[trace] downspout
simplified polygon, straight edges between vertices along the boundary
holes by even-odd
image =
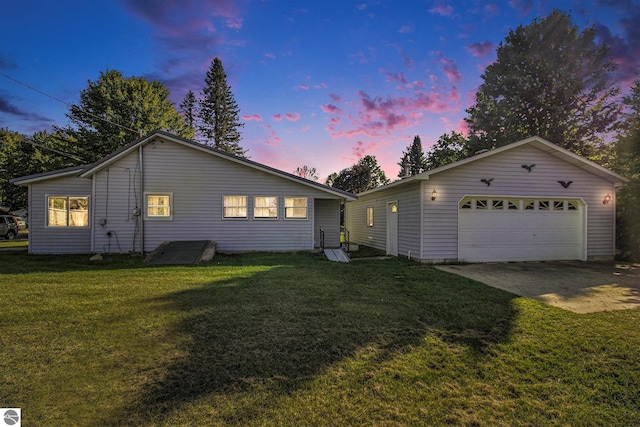
[[[424,195],[425,181],[420,179],[419,200],[420,210],[419,241],[420,246],[419,251],[419,255],[420,261],[424,260],[424,238],[425,206],[425,199]]]
[[[91,240],[91,252],[96,254],[95,247],[95,232],[96,234],[95,225],[96,225],[95,218],[96,214],[95,213],[95,205],[96,183],[96,175],[93,175],[91,179],[92,181],[92,186],[90,202],[91,204],[90,208],[91,216],[90,220]]]
[[[144,179],[143,156],[143,147],[142,143],[139,147],[140,185],[140,198],[141,206],[138,210],[138,219],[140,226],[140,253],[143,257],[145,253],[144,242],[144,215],[143,208],[145,204],[144,197]]]

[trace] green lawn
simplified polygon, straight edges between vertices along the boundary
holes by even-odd
[[[209,264],[196,267],[146,268],[138,257],[108,256],[103,262],[88,262],[88,256],[35,256],[20,252],[0,252],[0,401],[2,407],[21,407],[25,426],[131,426],[232,425],[244,426],[439,425],[484,426],[637,426],[640,419],[640,310],[577,315],[405,260],[361,260],[350,264],[332,263],[314,254],[253,254],[217,257]]]

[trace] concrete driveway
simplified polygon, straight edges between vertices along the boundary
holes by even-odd
[[[621,263],[579,262],[562,262],[489,263],[485,264],[453,265],[437,266],[441,270],[460,275],[518,295],[534,298],[554,306],[578,313],[585,313],[636,308],[640,307],[640,264]]]

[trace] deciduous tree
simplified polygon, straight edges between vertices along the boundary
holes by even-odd
[[[596,32],[593,27],[582,31],[573,24],[570,15],[555,9],[551,14],[528,25],[511,30],[505,40],[498,45],[496,61],[487,67],[481,77],[484,81],[476,94],[475,104],[467,110],[467,119],[471,132],[467,150],[469,155],[480,149],[490,149],[508,144],[530,136],[537,135],[586,157],[591,156],[608,133],[615,129],[618,122],[619,104],[614,100],[619,90],[611,83],[610,74],[617,68],[608,58],[608,50],[605,45],[596,43]]]
[[[463,134],[452,131],[451,134],[443,134],[427,153],[426,158],[426,169],[429,170],[463,159],[467,156],[467,141]]]
[[[310,167],[306,165],[304,165],[300,167],[297,167],[295,171],[293,173],[296,175],[306,179],[318,181],[319,177],[317,174],[317,171],[315,167]]]
[[[367,155],[362,158],[355,164],[351,167],[344,169],[334,177],[331,187],[337,188],[354,193],[360,193],[389,183],[390,181],[378,164],[375,156]]]
[[[90,161],[98,160],[130,142],[141,135],[156,130],[164,130],[188,138],[193,137],[193,132],[186,124],[169,99],[170,91],[161,83],[156,81],[150,82],[140,77],[124,77],[118,70],[109,70],[100,73],[98,80],[88,82],[88,87],[81,92],[79,104],[71,106],[67,116],[71,121],[71,126],[57,130],[65,134],[67,138],[76,140],[78,144],[76,154]]]

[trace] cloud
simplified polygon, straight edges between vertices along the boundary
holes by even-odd
[[[430,9],[429,10],[430,13],[439,15],[449,17],[453,15],[453,7],[450,5],[446,5],[442,3],[439,3],[434,6]]]
[[[462,77],[454,60],[449,58],[445,58],[442,52],[437,52],[436,62],[439,63],[442,70],[445,74],[451,83],[456,84],[461,82]]]
[[[305,84],[300,84],[298,87],[303,90],[307,90],[309,89],[309,85]]]
[[[519,16],[521,17],[529,14],[533,9],[533,4],[532,0],[509,0],[508,4],[519,12]]]
[[[283,118],[281,114],[274,114],[271,116],[274,121],[278,122],[282,121]]]
[[[1,55],[0,56],[0,69],[7,70],[14,70],[18,69],[18,65],[16,63]]]
[[[286,113],[285,116],[286,119],[294,122],[300,119],[300,114],[298,113]]]
[[[266,53],[265,52],[264,57],[271,59],[275,59],[276,57],[276,55],[272,53]]]
[[[334,93],[330,93],[329,96],[333,102],[338,103],[342,100],[342,97],[339,95]]]
[[[326,113],[331,114],[339,113],[343,111],[338,107],[332,104],[325,104],[327,105],[322,105],[320,106],[322,110]]]
[[[5,91],[0,91],[0,113],[5,113],[25,120],[43,122],[50,123],[54,121],[54,120],[48,118],[40,115],[36,113],[32,113],[24,110],[18,107],[11,103],[8,96]]]
[[[281,144],[282,142],[281,138],[277,136],[276,131],[269,125],[268,125],[264,127],[266,128],[269,133],[269,134],[265,140],[265,144],[271,146],[277,146]]]
[[[494,51],[494,44],[488,41],[484,41],[470,44],[465,46],[466,50],[470,52],[474,57],[478,57],[485,56]]]
[[[242,118],[243,120],[248,121],[263,121],[263,119],[261,115],[257,114],[252,114],[254,115],[243,115]]]
[[[600,22],[596,22],[594,25],[598,39],[609,47],[609,57],[618,67],[614,77],[614,81],[621,82],[627,86],[631,86],[635,80],[640,79],[640,26],[637,25],[640,20],[640,8],[621,5],[620,14],[625,16],[618,21],[622,35],[614,35],[609,28]]]
[[[414,26],[411,22],[410,24],[406,24],[400,27],[399,32],[400,33],[404,34],[409,33],[413,33],[414,31]]]

